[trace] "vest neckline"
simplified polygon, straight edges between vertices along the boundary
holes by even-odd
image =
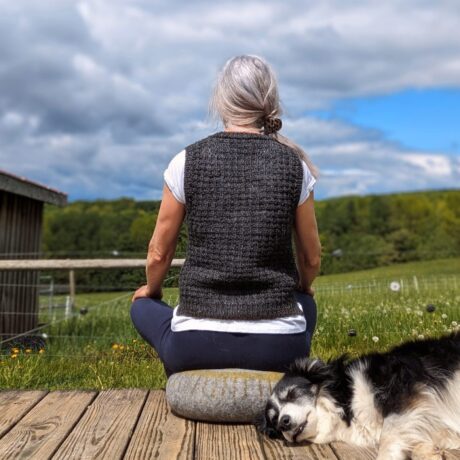
[[[224,131],[220,131],[211,135],[211,137],[227,138],[231,138],[260,139],[272,139],[271,137],[265,134],[261,134],[246,132],[234,132]]]

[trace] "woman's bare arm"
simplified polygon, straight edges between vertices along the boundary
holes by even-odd
[[[300,279],[299,288],[302,291],[313,295],[313,290],[311,286],[314,280],[319,273],[321,261],[321,246],[318,231],[314,207],[314,194],[312,190],[306,201],[298,206],[296,212],[294,233],[296,249],[296,261]]]
[[[162,284],[169,269],[174,256],[181,225],[184,219],[185,213],[185,205],[178,201],[174,196],[166,184],[164,184],[162,201],[161,203],[155,228],[148,247],[146,270],[147,285],[140,287],[133,296],[133,300],[139,297],[143,297],[162,298]]]

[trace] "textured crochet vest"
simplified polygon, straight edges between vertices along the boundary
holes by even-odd
[[[296,209],[300,197],[303,175],[301,161],[295,151],[268,136],[254,133],[230,132],[221,131],[198,141],[186,147],[184,178],[184,186],[188,240],[186,259],[179,276],[179,303],[178,314],[200,318],[247,320],[270,319],[300,314],[293,294],[298,278],[292,244],[292,233]]]

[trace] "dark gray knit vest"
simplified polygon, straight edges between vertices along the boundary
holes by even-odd
[[[301,161],[295,151],[268,136],[254,133],[230,132],[221,131],[198,141],[186,147],[184,178],[184,186],[188,240],[186,259],[179,276],[179,303],[178,314],[201,318],[244,320],[269,319],[300,314],[293,293],[299,279],[292,244],[292,233],[296,209],[301,192],[303,173]]]

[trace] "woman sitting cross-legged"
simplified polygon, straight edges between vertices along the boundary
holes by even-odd
[[[229,59],[219,74],[211,100],[212,113],[220,117],[225,129],[188,145],[171,160],[164,174],[165,182],[160,210],[148,251],[147,264],[147,284],[136,291],[131,308],[131,318],[140,335],[156,350],[168,374],[194,369],[237,368],[283,372],[294,359],[308,355],[316,321],[316,306],[311,285],[320,268],[320,245],[314,209],[314,191],[316,169],[301,148],[279,133],[282,124],[276,77],[266,61],[256,56],[244,55]],[[185,262],[179,274],[179,303],[174,309],[162,301],[162,284],[173,258],[180,228],[185,217],[188,230],[188,243]]]

